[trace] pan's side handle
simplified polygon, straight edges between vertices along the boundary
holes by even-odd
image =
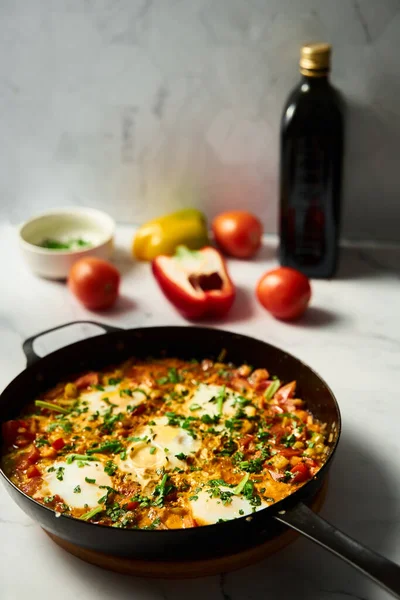
[[[299,532],[344,560],[362,572],[400,600],[400,566],[369,549],[339,530],[309,509],[306,505],[299,503],[295,507],[276,515],[275,518],[282,523]]]
[[[35,353],[33,346],[35,340],[44,335],[72,325],[81,324],[91,324],[99,327],[103,329],[106,333],[122,331],[123,329],[118,327],[94,321],[84,320],[79,320],[66,323],[46,330],[32,336],[25,340],[23,344],[23,350],[27,360],[27,366],[30,366],[41,358]]]

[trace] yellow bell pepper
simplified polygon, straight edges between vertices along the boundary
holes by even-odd
[[[184,209],[150,221],[139,228],[133,240],[132,251],[133,255],[139,260],[150,261],[160,255],[173,255],[177,246],[184,245],[192,250],[197,250],[209,244],[209,240],[206,220],[203,213],[195,209]]]

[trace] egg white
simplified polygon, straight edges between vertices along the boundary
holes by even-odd
[[[156,420],[156,425],[144,427],[137,431],[136,435],[140,440],[132,442],[128,448],[125,460],[119,459],[118,466],[121,471],[131,473],[133,477],[143,484],[152,479],[160,477],[155,472],[162,467],[168,471],[177,467],[183,470],[186,466],[186,461],[176,457],[181,453],[187,456],[193,455],[201,449],[201,441],[190,436],[185,429],[164,424],[167,418],[162,417]]]
[[[93,413],[98,412],[102,414],[110,409],[110,404],[114,405],[114,410],[125,412],[128,406],[137,406],[146,401],[149,390],[146,386],[142,385],[140,387],[144,392],[136,391],[132,392],[132,396],[126,395],[120,395],[120,390],[119,386],[105,386],[104,391],[96,390],[85,392],[80,395],[80,401],[88,406],[88,412],[92,414]],[[103,399],[108,399],[108,403]]]
[[[92,508],[98,506],[98,500],[106,494],[106,490],[98,486],[111,486],[111,478],[104,471],[104,465],[99,461],[90,461],[79,467],[80,461],[75,461],[69,464],[63,461],[53,463],[54,471],[48,472],[47,469],[43,475],[44,482],[40,491],[40,495],[57,495],[61,497],[66,504],[73,508],[83,508],[87,507]],[[62,475],[62,480],[57,479],[57,471],[60,467],[64,469]],[[95,483],[88,483],[85,478],[95,480]],[[80,488],[81,492],[73,492],[78,485]]]
[[[190,505],[194,519],[201,524],[212,524],[217,522],[221,519],[225,520],[229,520],[254,513],[254,508],[244,496],[232,496],[230,504],[223,504],[220,498],[210,498],[210,496],[206,491],[202,490],[195,495],[194,499],[188,501]],[[259,506],[255,507],[256,512],[268,505],[264,502]],[[221,486],[221,491],[232,491],[231,488]]]

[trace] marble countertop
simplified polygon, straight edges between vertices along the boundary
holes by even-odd
[[[226,329],[248,334],[284,348],[314,367],[332,387],[340,403],[343,420],[343,434],[331,473],[328,494],[321,514],[347,533],[400,564],[400,472],[398,458],[400,451],[399,418],[400,284],[400,248],[382,248],[371,245],[344,247],[339,275],[334,281],[313,281],[313,301],[307,315],[295,325],[274,321],[256,302],[253,292],[255,282],[262,273],[276,264],[274,239],[268,239],[259,257],[251,262],[229,261],[231,273],[238,286],[238,299],[230,315],[220,326]],[[14,504],[2,486],[0,490],[0,567],[2,600],[21,600],[27,598],[70,600],[132,599],[143,600],[201,600],[250,600],[269,599],[346,600],[351,598],[382,600],[391,597],[341,561],[303,538],[261,563],[231,574],[186,581],[147,580],[114,574],[84,563],[61,550]],[[65,322],[87,318],[127,327],[185,323],[162,296],[151,276],[148,265],[134,263],[127,254],[133,230],[129,227],[118,227],[116,261],[123,275],[122,295],[116,307],[103,315],[94,315],[80,306],[62,283],[37,279],[25,267],[18,252],[15,231],[10,225],[0,224],[0,243],[3,271],[0,305],[0,384],[2,388],[25,367],[21,342],[30,335]],[[77,340],[100,332],[94,327],[81,325],[41,338],[36,347],[40,354]]]

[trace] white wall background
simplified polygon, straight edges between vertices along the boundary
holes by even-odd
[[[73,204],[105,208],[119,220],[138,222],[157,213],[190,203],[203,208],[211,216],[225,207],[248,207],[262,216],[268,231],[276,230],[278,135],[280,114],[286,96],[298,79],[297,64],[300,43],[311,40],[326,40],[334,44],[333,81],[344,93],[349,104],[344,223],[346,237],[399,240],[400,198],[400,0],[153,0],[0,0],[0,215],[15,222],[48,207]]]

